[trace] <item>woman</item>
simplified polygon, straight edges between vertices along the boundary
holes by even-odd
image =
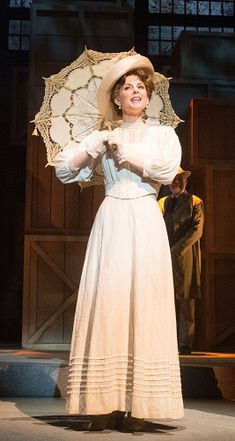
[[[171,127],[147,124],[144,118],[144,112],[149,102],[153,88],[153,67],[148,59],[139,55],[133,55],[119,61],[113,66],[101,82],[97,97],[98,107],[105,120],[118,119],[117,112],[123,116],[121,126],[111,131],[94,131],[74,150],[67,149],[57,155],[56,175],[64,183],[89,180],[99,160],[103,170],[106,196],[97,213],[89,239],[78,295],[71,348],[69,371],[67,409],[72,414],[103,415],[103,418],[93,418],[91,429],[110,427],[110,420],[115,425],[115,417],[119,425],[135,430],[144,429],[144,419],[181,418],[183,413],[177,345],[171,260],[165,225],[156,200],[160,184],[171,184],[180,164],[181,150],[178,138]]]

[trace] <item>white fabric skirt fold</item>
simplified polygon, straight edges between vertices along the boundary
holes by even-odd
[[[85,414],[90,415],[110,413],[115,410],[128,411],[135,417],[157,419],[183,417],[183,410],[176,330],[176,326],[171,259],[165,224],[154,195],[133,199],[121,199],[106,197],[98,210],[89,239],[78,294],[71,347],[68,382],[67,411],[71,414]]]

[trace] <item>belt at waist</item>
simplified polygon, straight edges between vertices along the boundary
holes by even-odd
[[[156,189],[149,184],[147,183],[142,182],[138,183],[132,182],[118,182],[109,184],[111,183],[105,185],[105,190],[106,196],[110,196],[122,199],[128,199],[137,198],[145,196],[149,194],[153,194],[157,195],[157,193]]]

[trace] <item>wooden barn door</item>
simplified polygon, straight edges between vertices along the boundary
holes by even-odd
[[[235,297],[234,293],[235,283],[235,156],[235,102],[212,99],[199,98],[191,101],[187,120],[189,132],[188,147],[188,165],[193,170],[194,192],[203,198],[205,206],[205,227],[202,244],[203,248],[203,272],[202,276],[203,290],[202,300],[198,304],[198,327],[197,344],[198,348],[210,350],[229,351],[235,351]]]
[[[76,297],[89,233],[95,215],[104,195],[103,185],[80,191],[78,184],[63,185],[55,178],[54,169],[45,166],[47,162],[45,147],[41,137],[32,136],[34,126],[29,123],[27,154],[27,177],[25,231],[23,322],[23,331],[22,346],[34,349],[69,349]],[[33,120],[41,105],[44,92],[44,82],[42,78],[54,74],[77,58],[83,52],[85,44],[90,49],[107,52],[126,51],[133,47],[132,32],[132,16],[130,10],[119,6],[122,2],[90,2],[68,1],[62,3],[37,1],[32,7],[31,28],[29,121]]]

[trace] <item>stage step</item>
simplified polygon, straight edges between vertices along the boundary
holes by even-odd
[[[0,350],[0,397],[61,397],[65,398],[66,394],[67,373],[69,352],[14,350],[5,350]],[[235,354],[194,353],[192,356],[180,356],[183,398],[205,399],[235,399]]]
[[[53,351],[45,352],[21,350],[0,350],[0,397],[66,397],[67,370],[68,364],[68,352],[57,353]]]
[[[220,398],[231,400],[235,399],[235,353],[222,353],[200,352],[194,352],[191,356],[180,356],[180,357],[183,396],[186,398],[196,398],[200,399],[205,398],[209,398],[213,399]]]

